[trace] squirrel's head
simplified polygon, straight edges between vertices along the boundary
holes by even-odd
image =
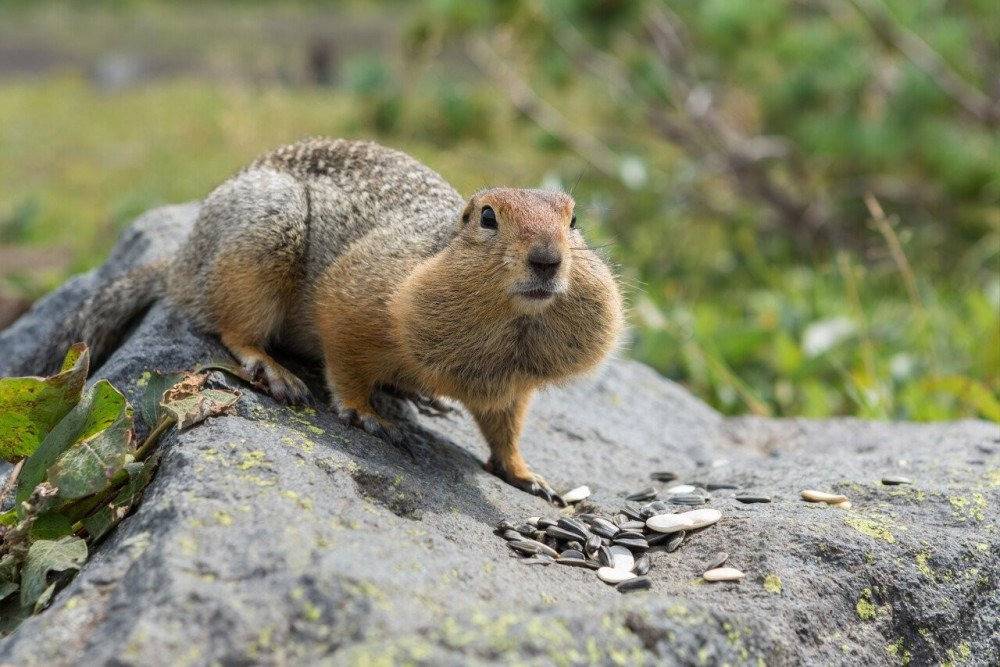
[[[576,227],[575,202],[569,195],[559,192],[529,189],[493,188],[477,192],[468,202],[462,214],[459,239],[481,262],[484,277],[502,286],[517,308],[526,312],[540,312],[569,287],[574,249],[585,245]]]

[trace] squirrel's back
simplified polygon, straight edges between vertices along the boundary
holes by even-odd
[[[393,229],[387,236],[396,239],[416,254],[424,256],[437,252],[455,235],[457,218],[465,202],[457,191],[435,171],[405,153],[372,142],[342,139],[312,138],[278,148],[261,156],[241,173],[264,170],[290,175],[303,186],[307,204],[305,269],[307,280],[311,281],[352,243],[376,230]]]
[[[249,263],[276,284],[275,298],[294,293],[290,307],[307,309],[312,287],[325,270],[355,243],[374,234],[389,240],[386,254],[403,253],[417,257],[428,257],[444,248],[456,232],[456,223],[464,202],[458,193],[437,173],[405,153],[366,141],[314,138],[281,147],[264,154],[211,192],[203,201],[199,218],[169,270],[168,290],[173,301],[206,328],[214,329],[217,307],[205,296],[203,285],[225,285],[236,292],[242,283],[231,276],[243,276]]]

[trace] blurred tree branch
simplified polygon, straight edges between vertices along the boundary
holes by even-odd
[[[655,51],[664,67],[672,74],[671,85],[684,104],[675,106],[670,115],[663,108],[651,107],[648,112],[651,124],[664,137],[677,143],[690,153],[703,154],[712,147],[728,170],[735,188],[770,208],[780,222],[801,245],[811,244],[821,234],[830,232],[829,214],[817,197],[775,178],[768,163],[774,160],[782,160],[788,164],[790,172],[802,174],[803,166],[795,164],[791,143],[782,137],[764,136],[746,137],[726,122],[714,109],[711,91],[697,79],[690,66],[690,49],[682,32],[680,19],[663,7],[654,6],[648,14],[646,28]]]
[[[512,68],[505,64],[508,59],[500,56],[481,36],[470,39],[468,52],[479,68],[494,79],[504,90],[517,110],[533,120],[540,127],[568,144],[595,168],[607,177],[618,178],[620,160],[614,152],[598,139],[575,128],[571,122],[539,96]]]
[[[951,97],[973,118],[991,127],[1000,122],[1000,100],[992,99],[967,81],[950,67],[943,57],[918,35],[896,21],[885,7],[876,0],[847,0],[867,22],[878,39],[887,46],[899,52],[934,81],[938,87]]]

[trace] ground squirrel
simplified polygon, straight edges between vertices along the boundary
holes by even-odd
[[[309,396],[304,383],[270,356],[265,348],[275,344],[323,362],[333,408],[343,421],[395,440],[406,437],[399,426],[374,410],[372,393],[387,387],[417,397],[449,397],[464,403],[479,425],[492,453],[485,467],[511,484],[551,500],[558,499],[547,483],[527,466],[517,443],[533,390],[591,369],[614,348],[623,324],[621,296],[612,272],[586,244],[576,225],[573,198],[560,192],[507,188],[486,188],[465,201],[440,175],[408,155],[370,142],[311,139],[270,151],[211,192],[203,202],[193,230],[173,259],[163,264],[138,268],[95,294],[84,308],[80,336],[93,345],[97,357],[133,314],[162,293],[202,329],[217,335],[250,373],[257,374],[278,400],[297,402]]]

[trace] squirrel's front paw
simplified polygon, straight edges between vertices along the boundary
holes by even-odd
[[[348,408],[335,399],[333,407],[338,419],[342,424],[360,429],[385,441],[394,446],[407,452],[415,460],[415,453],[411,448],[403,429],[393,423],[370,414],[364,414],[352,408]]]
[[[502,465],[491,458],[484,466],[487,471],[499,477],[513,486],[529,493],[543,498],[547,501],[561,507],[566,505],[559,494],[553,490],[543,477],[526,468],[522,471],[517,473],[510,472]]]

